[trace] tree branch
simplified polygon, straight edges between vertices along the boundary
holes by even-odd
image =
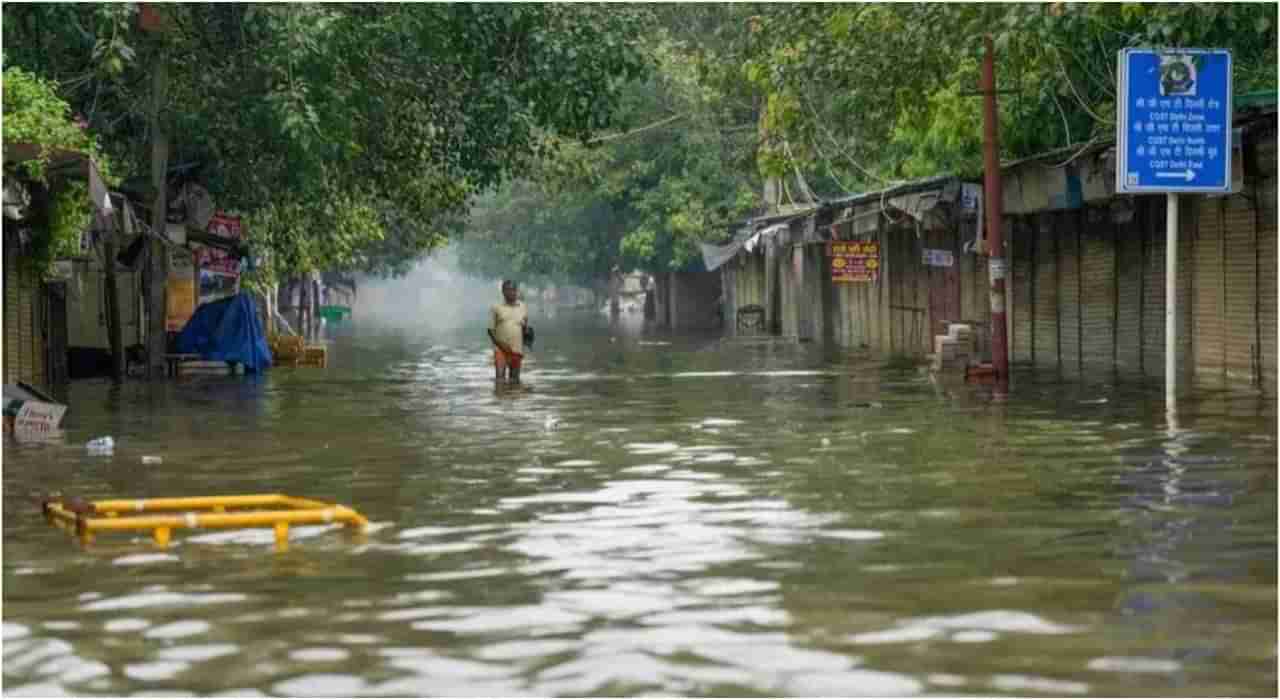
[[[626,132],[601,136],[588,140],[587,144],[609,141],[627,137],[655,128],[659,127],[687,116],[684,114],[678,114]]]

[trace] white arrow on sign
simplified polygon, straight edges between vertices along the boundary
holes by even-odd
[[[1194,173],[1190,168],[1182,172],[1159,172],[1155,173],[1157,178],[1179,178],[1190,182],[1194,177]]]

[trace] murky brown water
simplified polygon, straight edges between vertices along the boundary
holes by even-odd
[[[892,370],[869,358],[831,357],[809,347],[719,345],[715,339],[619,338],[587,322],[543,322],[526,392],[495,394],[481,330],[428,338],[364,332],[335,340],[329,370],[274,371],[263,378],[209,378],[157,385],[76,385],[61,444],[4,447],[3,678],[7,694],[554,695],[1273,695],[1277,693],[1276,420],[1273,403],[1244,395],[1212,394],[1185,403],[1178,433],[1168,433],[1159,390],[1068,384],[1022,374],[1012,404],[995,408],[962,386],[937,387],[915,371]],[[282,492],[352,504],[376,524],[363,543],[323,528],[296,528],[289,552],[273,554],[269,531],[176,533],[174,547],[158,552],[143,538],[105,536],[87,550],[45,523],[24,496],[43,487],[96,497]],[[88,457],[84,442],[109,433],[118,441],[113,457]]]

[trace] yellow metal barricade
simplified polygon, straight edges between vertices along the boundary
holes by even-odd
[[[106,531],[150,531],[158,546],[168,546],[174,528],[242,528],[273,527],[277,548],[286,549],[290,525],[341,523],[358,532],[365,532],[369,522],[356,511],[345,506],[279,494],[248,495],[84,501],[77,499],[54,499],[43,502],[44,512],[52,522],[74,532],[85,543],[92,542],[96,533]]]

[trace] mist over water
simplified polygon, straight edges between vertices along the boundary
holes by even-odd
[[[387,279],[368,277],[360,279],[354,314],[359,321],[392,329],[423,333],[447,331],[485,322],[489,308],[500,299],[500,280],[486,280],[469,276],[460,271],[455,249],[447,247],[420,261],[405,277]]]

